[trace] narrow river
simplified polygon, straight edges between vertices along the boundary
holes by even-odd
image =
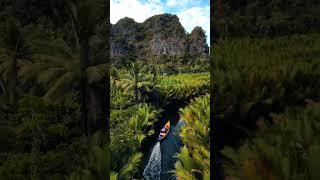
[[[183,120],[179,120],[175,125],[172,125],[169,133],[167,137],[162,141],[160,146],[161,150],[161,170],[160,179],[167,180],[176,179],[170,171],[174,170],[174,165],[177,160],[178,159],[174,157],[177,155],[175,154],[179,152],[182,144],[179,135],[179,131],[183,124]]]
[[[151,162],[150,158],[153,159],[160,159],[158,158],[151,157],[152,151],[156,151],[157,151],[154,147],[156,146],[157,149],[157,142],[156,140],[159,133],[160,128],[168,121],[170,120],[171,128],[170,126],[170,131],[166,138],[162,140],[160,144],[161,158],[160,157],[161,165],[161,170],[160,175],[160,179],[163,180],[174,180],[176,179],[171,171],[174,170],[174,165],[177,160],[176,155],[180,150],[182,143],[180,138],[179,135],[180,128],[182,127],[184,122],[180,119],[179,114],[178,115],[179,110],[175,108],[170,108],[165,111],[160,119],[159,127],[157,128],[156,129],[156,135],[155,139],[150,145],[148,149],[145,153],[144,164],[144,168],[146,168],[147,164],[155,164],[158,162]],[[157,178],[149,178],[150,179],[159,179],[159,178],[157,174]],[[143,178],[148,179],[147,176]],[[155,156],[155,152],[153,154]]]

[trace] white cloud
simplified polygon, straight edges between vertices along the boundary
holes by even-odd
[[[163,6],[161,6],[161,1],[157,0],[149,0],[148,2],[144,3],[138,0],[111,0],[110,3],[110,20],[112,24],[114,24],[120,19],[124,17],[128,17],[132,18],[136,21],[139,22],[143,22],[143,21],[151,16],[158,14],[163,13]]]
[[[179,5],[179,1],[175,0],[168,0],[167,2],[167,6],[175,6]],[[181,4],[181,3],[180,2],[180,4]]]
[[[167,6],[172,7],[188,7],[197,5],[197,4],[202,1],[196,0],[168,0],[166,4]]]
[[[193,29],[196,26],[200,26],[206,31],[207,39],[207,43],[209,43],[210,37],[210,7],[208,6],[204,6],[206,7],[193,7],[184,11],[180,12],[177,14],[180,20],[181,24],[185,27],[186,31],[190,33]]]

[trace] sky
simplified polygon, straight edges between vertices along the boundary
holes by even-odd
[[[210,44],[210,1],[208,0],[110,0],[110,20],[113,25],[120,19],[125,17],[129,17],[140,23],[152,16],[158,14],[167,13],[176,14],[179,18],[180,22],[189,34],[195,26],[199,26],[203,28],[206,32],[207,38],[207,43]]]

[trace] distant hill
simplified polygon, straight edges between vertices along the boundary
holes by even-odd
[[[197,57],[207,56],[209,52],[209,48],[206,39],[205,31],[200,27],[195,27],[191,33],[187,33],[179,21],[179,19],[176,15],[168,14],[161,14],[150,17],[142,23],[136,23],[133,19],[126,17],[120,20],[111,27],[111,52],[112,61],[126,57],[132,57],[140,59],[146,59],[151,56],[159,56],[163,55],[170,56],[199,56]]]

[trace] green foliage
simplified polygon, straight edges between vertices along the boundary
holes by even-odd
[[[0,178],[5,180],[18,179],[50,179],[54,180],[63,179],[65,175],[73,171],[80,161],[79,158],[83,152],[83,147],[79,146],[81,144],[75,143],[70,145],[62,145],[53,151],[45,153],[40,152],[22,153],[7,154],[10,155],[2,164],[0,168]]]
[[[114,110],[111,111],[111,127],[110,131],[111,137],[111,143],[110,147],[112,153],[115,153],[114,157],[113,162],[117,162],[122,165],[126,159],[127,154],[130,153],[136,152],[139,148],[143,140],[147,137],[153,134],[153,124],[157,121],[157,117],[160,111],[155,109],[156,108],[152,106],[147,104],[139,104],[126,109]]]
[[[112,172],[110,174],[110,180],[117,180],[118,178],[118,173]]]
[[[103,132],[97,131],[88,141],[86,138],[86,154],[83,155],[82,160],[81,166],[75,171],[66,179],[71,180],[76,180],[103,179],[108,176],[109,171],[108,166],[109,162],[108,157],[109,145],[106,141],[106,136],[108,135],[101,133]]]
[[[192,101],[186,108],[180,110],[181,112],[181,118],[185,123],[181,130],[180,135],[182,139],[184,145],[181,150],[181,151],[177,156],[179,160],[175,163],[175,174],[178,178],[185,179],[209,179],[210,169],[210,98],[209,94],[204,96],[201,96]]]
[[[119,173],[111,172],[110,175],[110,180],[123,180],[132,178],[132,176],[136,171],[138,166],[141,161],[143,155],[141,154],[143,153],[134,153],[136,154],[132,154],[132,155],[129,159],[127,163],[121,168]]]
[[[142,155],[139,151],[141,147],[143,140],[154,133],[153,125],[157,120],[158,115],[159,117],[160,110],[151,104],[145,102],[150,99],[145,98],[141,98],[142,94],[149,92],[155,82],[151,82],[152,76],[148,71],[148,66],[143,65],[138,62],[132,64],[126,69],[112,69],[111,95],[111,109],[110,124],[111,146],[110,144],[111,152],[111,163],[112,165],[110,177],[114,179],[129,179],[135,177],[141,161]]]
[[[34,149],[38,150],[41,148],[48,147],[50,141],[54,141],[61,138],[65,138],[69,136],[68,130],[70,125],[75,124],[74,118],[77,118],[77,109],[73,109],[72,107],[54,106],[44,102],[43,100],[36,97],[31,96],[27,96],[20,100],[17,106],[17,110],[13,114],[9,115],[8,119],[11,125],[13,131],[15,135],[16,139],[17,146],[21,146],[20,149]]]
[[[138,109],[135,116],[132,116],[129,122],[131,127],[135,130],[140,130],[144,131],[149,127],[153,125],[153,123],[149,121],[152,120],[154,120],[156,118],[157,112],[156,110],[149,108],[151,107],[147,104],[139,104],[138,107]]]
[[[95,104],[95,108],[88,108],[89,114],[97,117],[101,115],[99,110],[105,106],[96,105],[101,102],[96,98],[99,91],[104,91],[103,84],[108,66],[105,62],[107,57],[108,39],[103,37],[107,29],[104,18],[104,8],[108,5],[103,1],[97,0],[51,1],[46,3],[36,0],[31,3],[23,0],[18,2],[9,2],[0,3],[0,29],[1,35],[0,44],[0,116],[1,144],[8,144],[0,148],[0,179],[64,179],[68,178],[75,179],[101,179],[108,176],[107,172],[109,164],[109,154],[107,150],[108,145],[105,141],[94,144],[96,137],[81,137],[81,125],[86,121],[79,121],[85,117],[80,109],[84,106],[91,107]],[[91,94],[86,103],[80,101],[84,96],[79,96],[83,89],[87,90],[85,94]],[[104,127],[94,127],[93,132]],[[92,122],[99,124],[96,117]],[[88,55],[86,59],[82,57],[84,53]],[[2,139],[4,134],[8,139]],[[80,84],[85,85],[80,88]]]
[[[116,84],[116,81],[119,80],[119,75],[118,71],[115,67],[111,67],[110,70],[110,76],[111,80],[110,78],[111,84],[113,86],[117,85]]]
[[[136,153],[134,154],[129,158],[128,163],[124,165],[121,169],[119,173],[119,179],[131,179],[129,178],[133,176],[132,175],[137,169],[137,167],[140,162],[142,157],[142,153]]]
[[[116,110],[112,110],[111,115],[111,137],[112,141],[111,146],[111,150],[119,153],[128,150],[133,150],[138,148],[145,137],[152,135],[153,133],[152,127],[154,122],[156,122],[160,111],[151,106],[147,104],[139,104],[126,109]]]
[[[205,94],[209,89],[209,73],[182,74],[166,76],[159,76],[167,71],[162,65],[151,63],[144,66],[143,61],[137,61],[131,64],[126,68],[112,68],[111,73],[111,119],[110,123],[111,145],[111,165],[113,163],[112,172],[109,177],[116,179],[126,179],[136,177],[134,172],[127,176],[122,176],[123,168],[128,166],[129,170],[140,168],[140,164],[136,163],[130,166],[126,165],[134,155],[139,152],[144,139],[148,137],[154,133],[153,125],[157,120],[161,108],[168,103],[178,100],[187,101],[194,97]],[[203,176],[208,176],[207,171]],[[139,98],[142,94],[144,98]],[[200,153],[203,153],[203,148]]]
[[[43,33],[42,29],[36,27],[31,25],[27,26],[23,26],[16,20],[12,18],[8,18],[4,23],[4,26],[2,30],[3,36],[0,37],[0,76],[3,82],[7,83],[7,90],[6,94],[8,103],[12,105],[16,103],[19,93],[20,82],[18,82],[19,70],[24,64],[30,61],[31,55],[35,53],[35,49],[34,49],[36,45],[42,44],[41,38],[43,38]]]
[[[135,115],[130,118],[129,122],[130,128],[132,128],[135,132],[140,146],[142,142],[145,137],[148,136],[152,135],[154,132],[151,128],[157,119],[156,118],[157,114],[158,116],[159,111],[152,109],[146,104],[139,105],[141,104],[138,105],[138,109]]]
[[[215,74],[214,82],[215,86],[216,112],[225,121],[231,121],[243,124],[254,121],[260,116],[266,116],[271,112],[284,109],[287,106],[303,104],[305,99],[317,99],[320,97],[318,84],[320,79],[319,66],[320,60],[317,54],[320,48],[319,34],[304,35],[271,39],[243,39],[226,41],[222,41],[214,48],[215,60],[212,70]]]
[[[165,102],[172,102],[176,100],[176,99],[183,100],[187,101],[194,97],[205,94],[207,92],[208,92],[210,86],[209,81],[209,73],[196,73],[194,74],[182,74],[167,76],[162,77],[160,83],[156,85],[156,90],[159,94],[161,96],[161,100]]]
[[[185,146],[184,145],[181,149],[181,152],[176,156],[180,159],[176,162],[175,167],[175,172],[177,177],[180,178],[184,179],[189,180],[195,179],[195,177],[192,172],[192,170],[194,166],[194,161],[190,156],[190,154],[187,147]]]
[[[79,57],[80,59],[80,48],[70,46],[67,42],[60,38],[48,42],[45,46],[43,44],[40,51],[41,54],[37,54],[33,56],[33,61],[24,65],[21,69],[20,73],[24,82],[27,83],[34,81],[47,87],[47,91],[44,96],[47,100],[60,102],[65,97],[60,94],[67,94],[66,92],[78,87],[80,82],[81,73],[79,68],[80,64]],[[85,70],[86,81],[91,85],[92,84],[102,83],[107,66],[104,62],[106,57],[106,53],[101,53],[101,49],[103,49],[105,45],[105,41],[99,40],[100,36],[94,36],[91,41],[91,46],[92,50],[89,63]]]
[[[290,1],[275,0],[271,1],[259,0],[250,0],[246,1],[216,1],[212,4],[214,8],[212,22],[214,28],[216,37],[250,37],[269,36],[271,37],[285,35],[290,35],[298,33],[319,32],[320,24],[320,15],[318,10],[320,5],[315,1],[292,0]]]
[[[137,102],[141,102],[142,98],[142,93],[149,92],[151,87],[153,84],[149,81],[147,77],[143,72],[146,68],[147,67],[143,65],[138,63],[131,63],[131,65],[129,71],[125,76],[125,77],[120,80],[116,82],[116,86],[122,89],[125,94],[134,95],[135,101]]]
[[[270,130],[266,131],[254,131],[262,124],[268,122],[273,118],[271,113],[279,113],[283,111],[287,108],[293,109],[297,106],[305,106],[307,100],[311,100],[318,101],[320,96],[319,92],[320,64],[318,52],[320,48],[319,34],[307,34],[287,37],[278,37],[274,39],[261,38],[259,39],[236,39],[219,41],[213,50],[215,57],[212,68],[214,73],[215,109],[215,119],[218,121],[216,129],[220,132],[216,133],[217,139],[216,144],[220,149],[227,145],[231,145],[235,149],[229,148],[224,148],[223,152],[228,155],[228,159],[232,159],[232,163],[224,162],[222,169],[225,176],[231,175],[243,179],[299,179],[304,173],[295,170],[294,163],[302,161],[289,159],[292,156],[298,157],[304,153],[293,154],[293,149],[286,149],[290,147],[289,142],[295,141],[285,134],[279,132],[286,130],[271,126]],[[293,121],[294,117],[288,117],[287,128],[293,126],[297,133],[300,125],[294,123],[304,121]],[[244,137],[253,136],[257,133],[257,137],[252,140],[243,140]],[[283,147],[276,146],[278,140],[283,142]],[[234,137],[227,136],[231,130],[235,134]],[[300,164],[300,170],[308,167],[304,164]],[[242,141],[242,145],[239,149],[237,146]],[[271,141],[272,137],[277,142]],[[274,159],[270,158],[274,155]],[[295,175],[293,171],[297,172]]]
[[[285,113],[273,115],[273,125],[269,126],[264,123],[261,123],[260,128],[255,137],[251,137],[250,141],[245,141],[237,150],[227,147],[222,151],[226,157],[224,165],[225,169],[225,173],[232,177],[243,179],[317,179],[320,177],[317,168],[320,162],[319,157],[320,152],[318,139],[319,135],[320,116],[319,112],[320,104],[312,102],[304,108],[294,109],[288,109]]]
[[[74,137],[80,133],[75,127],[76,123],[75,121],[78,117],[78,109],[76,107],[60,106],[45,103],[41,98],[30,96],[26,96],[19,101],[15,111],[8,114],[7,119],[7,125],[5,126],[8,130],[10,141],[8,141],[8,148],[6,152],[1,152],[0,179],[20,179],[24,177],[28,179],[61,179],[67,174],[74,170],[79,162],[79,156],[81,156],[85,148],[82,144],[81,139]]]

